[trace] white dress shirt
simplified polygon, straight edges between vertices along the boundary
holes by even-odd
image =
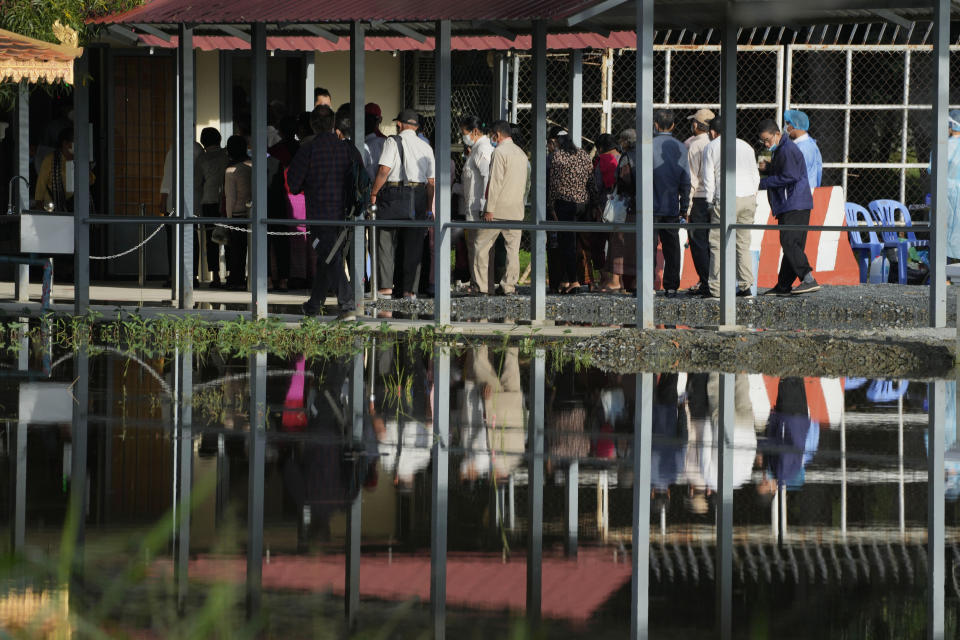
[[[406,129],[399,134],[403,144],[405,178],[407,182],[424,183],[435,178],[435,159],[433,150],[428,143],[419,138],[414,130]],[[379,166],[385,166],[391,169],[387,179],[388,182],[399,182],[404,179],[399,164],[399,155],[395,138],[391,137],[385,140],[379,160]]]
[[[691,198],[704,198],[705,196],[702,173],[702,159],[704,150],[710,142],[709,136],[706,132],[692,137],[689,142],[687,154],[691,181]]]
[[[486,191],[494,148],[487,136],[483,136],[474,143],[463,169],[462,175],[463,193],[465,205],[465,216],[468,221],[478,221],[482,215],[486,202]]]
[[[736,142],[736,182],[735,193],[736,197],[745,197],[757,194],[760,178],[754,150],[746,141],[738,138]],[[703,180],[705,196],[708,202],[719,203],[720,193],[721,137],[718,136],[706,146],[703,156],[703,167],[701,173]]]

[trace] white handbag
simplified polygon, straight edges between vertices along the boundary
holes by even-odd
[[[618,194],[616,188],[614,191],[610,194],[602,212],[602,218],[603,222],[608,223],[619,224],[625,222],[627,211],[626,201]]]

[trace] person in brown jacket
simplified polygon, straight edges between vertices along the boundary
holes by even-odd
[[[490,141],[496,147],[492,158],[483,221],[490,223],[497,221],[522,221],[524,217],[524,200],[528,174],[528,158],[522,149],[512,141],[512,125],[502,120],[494,123],[490,129]],[[519,254],[521,230],[496,229],[493,224],[490,228],[478,229],[474,239],[474,257],[473,271],[478,295],[488,295],[494,293],[494,284],[488,281],[489,250],[499,235],[503,236],[506,248],[507,259],[506,272],[497,292],[503,295],[514,294],[519,275]]]

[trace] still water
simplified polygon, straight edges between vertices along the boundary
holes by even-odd
[[[403,341],[368,345],[343,359],[200,356],[185,350],[166,357],[133,356],[109,350],[7,355],[0,369],[0,630],[21,637],[277,637],[449,637],[715,638],[924,638],[931,620],[955,638],[960,592],[960,450],[956,443],[956,383],[702,373],[616,375],[500,344],[426,352]],[[941,455],[945,473],[930,483],[928,471]],[[931,574],[942,579],[943,592],[928,589]],[[929,451],[931,422],[940,434]]]

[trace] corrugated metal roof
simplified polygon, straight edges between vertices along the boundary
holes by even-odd
[[[152,0],[129,11],[91,19],[89,23],[110,24],[181,24],[310,23],[338,23],[377,20],[404,22],[447,20],[506,20],[555,19],[570,15],[586,7],[597,4],[598,0],[486,0],[482,2],[459,2],[448,0],[328,0],[321,2],[310,0]]]
[[[636,45],[635,32],[612,32],[609,36],[592,33],[549,34],[547,41],[548,49],[556,50],[579,49],[628,48]],[[267,36],[267,49],[282,51],[310,51],[325,52],[348,51],[350,47],[349,38],[342,38],[336,43],[317,36]],[[479,50],[515,50],[524,51],[531,49],[531,37],[519,36],[514,40],[496,36],[454,36],[451,41],[451,48],[456,51]],[[423,43],[407,37],[368,36],[365,40],[366,51],[433,51],[435,46],[433,37],[427,37]],[[203,51],[224,50],[250,50],[250,45],[242,39],[232,36],[198,35],[193,38],[194,47]],[[177,37],[172,37],[169,43],[153,35],[140,35],[142,43],[147,46],[170,48],[177,46]]]

